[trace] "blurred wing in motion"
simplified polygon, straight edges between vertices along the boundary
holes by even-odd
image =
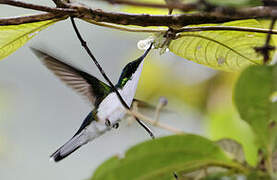
[[[70,87],[76,91],[83,96],[85,96],[93,105],[98,106],[101,101],[106,97],[111,90],[111,89],[108,85],[87,73],[82,71],[51,56],[46,53],[36,49],[32,48],[31,49],[35,55],[40,58],[44,65],[56,75],[61,80]]]

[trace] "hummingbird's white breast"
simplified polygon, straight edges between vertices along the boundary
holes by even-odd
[[[97,115],[101,123],[105,123],[106,120],[108,120],[113,124],[117,123],[119,120],[123,118],[125,114],[124,107],[121,103],[115,92],[114,92],[112,93],[111,93],[101,102],[99,106]],[[130,80],[128,80],[124,87],[121,90],[119,87],[118,91],[129,107],[131,106],[134,97],[136,92],[137,87],[141,73],[144,61],[142,61],[134,74],[132,75]]]

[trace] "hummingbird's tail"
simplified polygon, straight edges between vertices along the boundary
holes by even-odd
[[[87,143],[88,142],[87,135],[86,137],[83,133],[79,133],[81,134],[78,134],[72,138],[61,147],[55,152],[50,156],[50,161],[54,161],[57,162],[63,159],[75,151],[83,145]]]
[[[98,137],[103,134],[107,131],[111,129],[111,127],[106,127],[108,126],[100,122],[95,121],[94,117],[92,112],[90,112],[85,119],[76,134],[67,142],[55,152],[50,156],[50,160],[57,162],[63,159],[75,151],[83,145],[87,144],[90,141]]]

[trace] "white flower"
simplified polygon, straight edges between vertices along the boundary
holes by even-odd
[[[153,36],[149,36],[147,39],[141,40],[137,43],[137,46],[139,50],[147,50],[151,44],[152,43],[154,42],[154,37]]]

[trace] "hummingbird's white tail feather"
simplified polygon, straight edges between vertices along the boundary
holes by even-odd
[[[104,124],[100,122],[94,121],[93,121],[88,125],[86,125],[86,120],[84,123],[85,128],[83,128],[83,124],[81,127],[75,135],[67,142],[55,152],[50,156],[50,161],[54,161],[57,162],[63,159],[75,151],[83,145],[84,145],[103,134],[111,129],[111,127],[108,127]],[[89,114],[87,118],[89,118],[90,114]]]
[[[81,132],[72,138],[61,147],[55,152],[50,156],[50,160],[53,161],[57,162],[63,159],[75,151],[80,147],[85,144],[89,141],[89,139],[84,133],[86,132]]]

